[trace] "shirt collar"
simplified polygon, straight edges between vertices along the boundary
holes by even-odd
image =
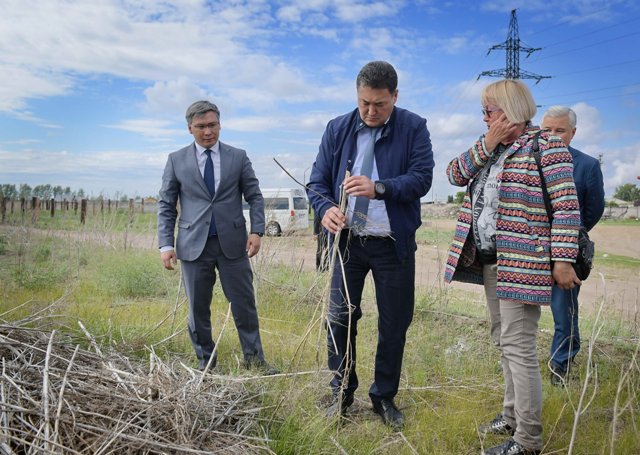
[[[194,142],[197,151],[199,155],[203,155],[207,149],[196,142]],[[219,151],[219,141],[217,141],[213,146],[209,148],[214,154]]]
[[[363,128],[368,127],[364,122],[359,114],[358,115],[358,122],[356,130],[356,132],[358,132],[363,129]],[[391,114],[385,121],[383,125],[378,127],[375,127],[375,129],[383,129],[389,122],[389,121],[395,110],[395,106],[394,105],[394,109]]]

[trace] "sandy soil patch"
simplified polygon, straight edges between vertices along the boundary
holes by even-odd
[[[626,319],[636,319],[640,300],[640,269],[606,267],[597,262],[590,277],[582,286],[580,293],[580,302],[586,312],[596,311],[603,299],[607,309],[618,313]],[[263,238],[263,247],[260,253],[262,261],[287,264],[306,270],[313,270],[315,266],[315,242],[310,234],[297,234],[289,237]],[[596,243],[597,251],[636,258],[640,263],[640,226],[626,226],[598,225],[592,230],[591,237]],[[446,259],[446,249],[424,244],[419,245],[416,258],[416,284],[426,289],[443,286],[442,277],[443,265]],[[427,229],[431,226],[440,230],[454,230],[455,221],[448,219],[436,219],[426,223],[422,229]],[[454,283],[450,286],[476,294],[475,298],[483,300],[483,292],[480,286],[458,283]]]

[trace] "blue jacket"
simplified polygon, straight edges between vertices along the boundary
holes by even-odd
[[[429,131],[426,126],[426,119],[404,109],[394,107],[392,114],[375,145],[375,157],[380,181],[384,183],[386,190],[383,198],[389,218],[398,257],[402,260],[411,252],[416,251],[415,232],[421,224],[420,199],[429,191],[432,181],[434,163]],[[357,150],[357,131],[362,122],[357,109],[350,113],[337,117],[329,122],[324,133],[316,160],[313,165],[307,191],[309,199],[317,215],[322,218],[328,208],[338,204],[341,185],[345,177],[345,170],[352,170]]]
[[[600,219],[604,211],[605,205],[603,182],[603,176],[601,171],[600,164],[598,160],[570,146],[568,148],[572,156],[573,162],[573,174],[580,207],[582,225],[589,231],[593,228]]]

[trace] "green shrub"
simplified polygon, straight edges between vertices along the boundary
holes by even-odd
[[[165,295],[166,291],[165,281],[162,275],[162,269],[155,253],[152,258],[148,252],[130,251],[119,255],[106,255],[100,266],[100,273],[97,280],[97,285],[100,291],[107,292],[114,296],[133,298],[151,297]]]
[[[46,262],[45,263],[23,264],[13,269],[12,276],[16,284],[20,287],[33,291],[38,291],[61,286],[65,282],[69,272],[68,266],[61,264],[54,266]]]

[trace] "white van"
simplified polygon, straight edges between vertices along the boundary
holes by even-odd
[[[284,233],[291,232],[308,228],[309,222],[308,202],[306,194],[303,189],[282,188],[280,189],[260,189],[264,198],[265,212],[265,234],[268,236],[278,236]],[[243,213],[249,228],[249,208],[247,203],[243,202]]]

